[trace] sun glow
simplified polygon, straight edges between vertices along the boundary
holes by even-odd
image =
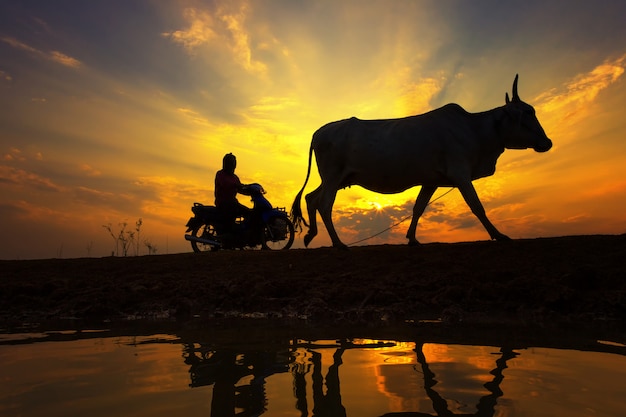
[[[554,146],[550,152],[506,151],[500,158],[495,176],[474,182],[491,222],[513,238],[590,233],[623,233],[626,228],[624,183],[626,176],[623,105],[626,100],[624,39],[626,28],[620,19],[626,6],[618,2],[601,10],[583,2],[567,9],[573,20],[561,19],[548,31],[536,29],[542,25],[520,25],[508,4],[497,10],[476,12],[476,6],[461,2],[453,8],[441,3],[426,4],[374,2],[365,6],[357,2],[254,2],[247,0],[209,2],[141,2],[142,8],[116,2],[115,13],[95,13],[92,2],[75,3],[73,13],[83,25],[73,24],[41,3],[29,9],[6,1],[0,5],[0,19],[6,29],[0,38],[0,57],[12,65],[0,68],[0,185],[0,222],[5,237],[0,243],[0,257],[9,259],[59,256],[86,256],[110,255],[110,242],[100,225],[143,219],[144,229],[160,245],[159,253],[190,251],[182,233],[194,201],[213,203],[213,181],[224,153],[236,153],[241,181],[262,183],[272,204],[289,209],[306,176],[311,136],[323,124],[355,116],[366,120],[416,115],[454,101],[473,112],[501,106],[515,74],[520,73],[520,96],[536,109],[537,115]],[[361,240],[410,217],[419,187],[394,195],[376,194],[355,186],[338,192],[332,214],[341,239]],[[457,191],[429,206],[417,226],[418,239],[425,241],[459,241],[489,238]],[[366,243],[405,243],[406,222]],[[546,19],[546,5],[528,5],[525,22]],[[321,184],[314,159],[305,195]],[[586,18],[597,30],[581,32],[574,23]],[[502,24],[512,29],[510,41],[504,46],[500,41]],[[329,244],[323,227],[311,247]],[[35,243],[24,230],[31,230],[40,237]]]

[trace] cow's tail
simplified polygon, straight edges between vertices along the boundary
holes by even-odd
[[[307,173],[305,181],[301,189],[296,196],[292,206],[290,214],[290,218],[294,225],[296,229],[301,232],[302,230],[302,224],[308,228],[309,226],[305,219],[304,219],[301,207],[301,199],[305,188],[310,176],[312,159],[313,148],[312,143],[309,152],[309,156]]]

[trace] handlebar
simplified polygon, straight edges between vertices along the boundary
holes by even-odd
[[[252,184],[243,185],[243,186],[239,192],[241,194],[251,196],[255,193],[265,194],[266,193],[262,186],[258,183],[254,183]]]

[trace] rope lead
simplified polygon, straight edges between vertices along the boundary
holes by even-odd
[[[369,240],[382,234],[398,226],[407,220],[412,217],[412,213],[411,215],[407,216],[394,224],[379,232],[363,239],[353,242],[348,244],[348,246],[352,246],[365,241]],[[428,203],[426,207],[427,207],[438,200],[445,196],[452,191],[455,187],[452,187],[444,193],[436,198],[432,200]]]

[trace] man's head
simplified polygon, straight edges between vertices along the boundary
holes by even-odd
[[[236,166],[236,157],[231,153],[229,153],[224,156],[223,161],[223,170],[230,173],[234,173]]]

